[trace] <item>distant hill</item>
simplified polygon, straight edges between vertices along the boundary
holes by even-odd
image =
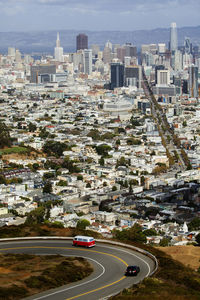
[[[7,53],[7,49],[9,46],[18,48],[24,53],[52,53],[55,46],[56,41],[56,37],[57,31],[32,31],[28,32],[0,32],[0,53]],[[114,44],[122,44],[127,42],[131,42],[139,47],[143,44],[164,42],[168,46],[170,30],[169,28],[156,28],[158,29],[148,30],[126,31],[83,31],[88,35],[89,39],[89,45],[98,44],[102,47],[108,39]],[[61,44],[66,52],[75,51],[76,43],[76,35],[82,31],[76,30],[59,30],[60,34]],[[183,45],[183,41],[186,36],[191,38],[192,43],[195,45],[200,45],[200,26],[195,27],[184,27],[178,29],[178,39],[179,45]]]

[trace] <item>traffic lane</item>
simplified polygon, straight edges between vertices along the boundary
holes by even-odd
[[[71,298],[75,299],[79,294],[78,298],[83,298],[87,295],[87,299],[98,299],[101,297],[101,293],[102,289],[106,288],[110,288],[114,283],[122,280],[127,263],[126,263],[113,254],[109,254],[108,256],[106,252],[102,252],[95,250],[89,250],[80,248],[71,248],[63,247],[65,248],[58,247],[60,248],[54,247],[49,245],[48,248],[40,244],[40,245],[29,247],[26,245],[14,246],[15,248],[11,250],[12,247],[8,248],[8,252],[18,253],[39,254],[43,255],[48,254],[59,254],[68,256],[70,255],[83,257],[85,254],[90,255],[90,259],[97,259],[100,264],[104,265],[105,271],[103,275],[98,278],[94,281],[86,280],[85,284],[75,283],[71,287],[69,284],[67,288],[63,287],[64,291],[55,291],[44,293],[40,295],[27,298],[30,299],[55,299],[55,294],[57,299],[62,299]],[[104,293],[107,295],[111,293],[111,290]],[[2,252],[7,252],[7,249]],[[122,285],[122,290],[124,287]],[[120,287],[121,290],[121,284]]]
[[[126,262],[130,265],[138,264],[139,266],[141,265],[143,270],[145,274],[141,274],[147,276],[154,270],[155,265],[153,260],[145,255],[142,254],[138,252],[136,252],[130,249],[117,246],[100,243],[97,243],[96,247],[90,248],[95,254],[95,251],[99,251],[104,252],[104,250],[107,254],[114,255],[114,253],[120,258],[123,260],[124,258],[128,258],[128,262]],[[54,251],[54,254],[60,254],[61,250],[66,248],[67,247],[71,247],[73,251],[77,248],[73,247],[72,246],[72,241],[49,241],[43,240],[45,241],[32,241],[8,243],[0,243],[0,247],[3,248],[7,248],[11,247],[12,249],[13,245],[15,245],[19,247],[27,247],[27,246],[31,248],[37,246],[41,246],[53,247]],[[81,249],[84,251],[87,249],[79,246],[77,249]],[[20,248],[18,253],[20,253]]]
[[[58,289],[59,293],[56,292],[56,299],[77,298],[84,299],[85,297],[96,300],[114,293],[118,292],[124,288],[129,286],[141,280],[146,276],[147,276],[149,271],[146,265],[147,264],[141,265],[141,259],[138,259],[138,254],[123,248],[113,247],[106,245],[100,245],[90,250],[79,248],[71,247],[71,241],[64,242],[52,241],[40,241],[42,242],[34,241],[35,242],[17,243],[16,242],[12,244],[7,243],[1,246],[8,249],[6,252],[11,252],[10,248],[14,247],[19,249],[13,249],[12,252],[19,253],[44,254],[56,254],[78,256],[84,256],[85,253],[89,254],[91,259],[98,259],[98,262],[105,266],[105,273],[97,279],[95,281],[85,280],[85,284],[81,285],[76,283]],[[126,268],[126,264],[130,265],[135,264],[140,265],[141,271],[137,277],[133,277],[123,278],[124,273]],[[28,299],[55,299],[55,292],[48,291],[36,297],[38,298],[32,297]],[[121,261],[125,258],[125,263]]]

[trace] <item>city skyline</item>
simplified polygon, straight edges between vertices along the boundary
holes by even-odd
[[[86,30],[105,30],[109,28],[109,30],[134,30],[160,28],[168,27],[171,22],[177,22],[177,27],[190,26],[195,26],[199,25],[198,13],[200,4],[193,0],[188,2],[185,0],[180,0],[172,1],[168,0],[161,4],[158,0],[133,0],[135,1],[126,0],[122,3],[118,0],[101,1],[79,0],[75,3],[71,0],[28,0],[0,0],[0,25],[1,31],[19,31],[42,30],[50,30],[75,29],[83,31]]]

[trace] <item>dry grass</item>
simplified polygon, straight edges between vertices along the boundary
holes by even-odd
[[[40,292],[46,290],[64,285],[68,283],[83,279],[85,277],[91,274],[92,269],[90,265],[85,259],[74,257],[67,258],[59,255],[38,256],[23,254],[0,254],[0,300],[17,300]]]
[[[180,246],[162,247],[158,247],[158,249],[164,252],[169,255],[174,259],[180,262],[186,266],[188,266],[195,270],[197,270],[200,266],[200,248],[190,245],[186,246]]]

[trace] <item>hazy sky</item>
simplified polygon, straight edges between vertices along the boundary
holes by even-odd
[[[161,27],[169,27],[171,22],[176,22],[178,27],[200,25],[199,17],[200,7],[200,0],[0,0],[0,31],[44,30],[59,29],[95,30],[126,30],[149,29]]]

